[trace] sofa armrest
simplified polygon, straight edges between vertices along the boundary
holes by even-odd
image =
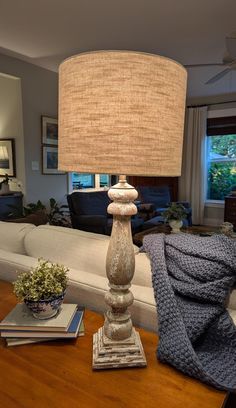
[[[179,201],[175,202],[178,204],[182,204],[185,208],[189,208],[190,210],[191,206],[190,208],[190,203],[187,201]]]
[[[154,216],[155,212],[155,205],[152,203],[141,203],[137,205],[138,213],[139,216],[145,220],[145,221],[150,219],[150,218]]]
[[[155,212],[155,216],[162,216],[164,211],[168,210],[167,209],[167,207],[163,207],[161,208],[156,208]]]
[[[139,203],[141,204],[137,204],[138,211],[143,212],[141,211],[145,212],[154,211],[155,209],[155,207],[153,203]]]

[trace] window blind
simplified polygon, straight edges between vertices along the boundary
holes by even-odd
[[[227,135],[228,134],[236,134],[236,116],[229,116],[231,117],[226,117],[208,118],[207,121],[207,136]]]

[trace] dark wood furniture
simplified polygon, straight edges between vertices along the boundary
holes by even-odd
[[[234,226],[234,230],[236,230],[236,196],[232,196],[226,196],[225,199],[224,219],[224,221],[226,221],[232,223]]]
[[[0,195],[0,220],[4,220],[9,218],[9,214],[14,210],[9,206],[13,206],[12,205],[18,209],[19,209],[19,213],[22,213],[23,209],[23,194],[19,192],[20,193],[15,193],[7,195]]]
[[[103,323],[103,317],[93,312],[85,311],[85,336],[71,341],[57,341],[32,345],[25,345],[6,348],[4,340],[0,340],[0,408],[50,408],[54,407],[67,408],[141,408],[145,407],[152,408],[184,408],[220,408],[224,400],[226,393],[215,389],[200,382],[184,375],[171,367],[156,361],[156,350],[158,339],[156,334],[139,329],[148,364],[147,368],[135,368],[115,370],[92,371],[92,336]],[[11,284],[0,280],[0,320],[9,312],[16,303]]]

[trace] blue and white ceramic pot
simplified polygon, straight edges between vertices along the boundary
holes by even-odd
[[[63,293],[59,295],[53,296],[51,298],[37,301],[27,300],[25,299],[24,301],[27,306],[31,311],[34,317],[38,319],[48,319],[53,317],[57,314],[60,307],[63,301],[65,295],[65,291]]]

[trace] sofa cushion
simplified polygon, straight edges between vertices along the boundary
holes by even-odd
[[[15,223],[1,222],[0,220],[0,228],[1,234],[0,245],[0,249],[6,250],[15,253],[22,254],[26,254],[26,252],[24,244],[24,239],[27,234],[34,229],[35,229],[35,226],[31,224],[23,223],[19,224]]]
[[[25,239],[25,247],[28,255],[37,258],[43,258],[55,262],[61,263],[71,268],[86,271],[95,275],[106,276],[106,256],[109,243],[110,237],[103,235],[61,227],[57,227],[48,225],[38,227],[29,233]],[[151,281],[150,262],[145,254],[138,253],[139,248],[134,246],[136,255],[135,258],[136,269],[133,281],[134,284],[138,285],[151,287]]]
[[[87,308],[104,313],[108,308],[105,302],[105,294],[109,288],[108,287],[108,281],[106,277],[98,276],[87,272],[71,269],[68,273],[69,279],[69,285],[67,289],[65,300],[68,301],[77,303],[86,307]],[[134,301],[132,305],[129,309],[131,313],[133,324],[139,326],[143,327],[156,332],[158,324],[155,301],[154,299],[153,290],[151,287],[143,287],[133,284],[131,290],[134,296]]]
[[[78,215],[103,215],[108,217],[107,208],[110,202],[107,191],[100,191],[86,192],[80,191],[82,192],[74,192],[70,195],[73,205],[74,213]]]
[[[160,186],[162,185],[158,186],[138,186],[137,189],[139,193],[142,202],[145,203],[153,203],[155,206],[155,208],[166,207],[171,200],[169,187],[166,185]]]

